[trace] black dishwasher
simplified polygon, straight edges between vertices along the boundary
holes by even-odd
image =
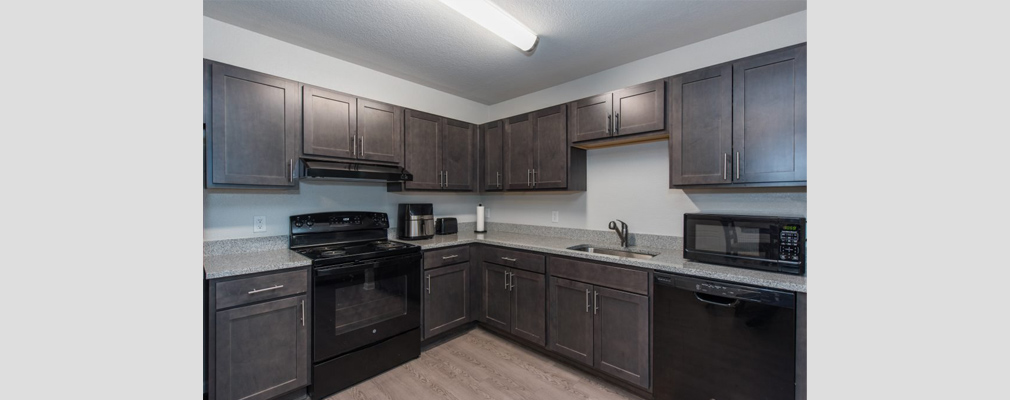
[[[656,273],[654,284],[654,394],[656,400],[786,400],[795,398],[795,293],[708,280]]]

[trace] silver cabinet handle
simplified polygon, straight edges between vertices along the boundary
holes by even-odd
[[[509,290],[511,291],[513,290],[515,286],[514,282],[515,282],[514,278],[515,274],[510,272],[509,273],[509,286],[510,286]]]
[[[593,303],[594,307],[593,314],[596,315],[599,308],[598,307],[598,292],[596,291],[594,291],[594,296]]]
[[[528,179],[527,183],[528,187],[531,187],[531,171],[533,170],[528,169],[528,173],[527,177]]]
[[[532,172],[532,184],[535,189],[536,186],[536,176],[537,172],[536,169],[533,169]]]
[[[619,113],[615,113],[614,132],[615,136],[619,134],[620,119],[619,121]]]
[[[445,183],[445,187],[448,187],[448,171],[445,171],[444,175]]]
[[[588,313],[590,310],[590,289],[586,289],[586,312]]]
[[[360,142],[359,149],[359,154],[360,156],[364,156],[364,137],[362,136],[358,136]]]
[[[740,153],[738,150],[736,153],[736,159],[734,164],[735,166],[736,179],[739,180],[740,178]]]
[[[304,301],[305,300],[301,301],[301,321],[303,328],[305,325],[305,306]]]
[[[248,294],[253,294],[268,291],[279,289],[284,287],[284,285],[277,285],[272,287],[261,289],[255,289],[251,291],[248,292]]]
[[[428,294],[432,293],[431,292],[431,276],[429,273],[426,277],[427,281],[427,287],[426,289]]]
[[[723,179],[726,180],[727,178],[727,174],[729,161],[729,157],[728,153],[724,153],[724,164]]]
[[[288,182],[292,182],[294,175],[294,161],[290,159],[289,159],[288,163],[289,169]]]
[[[509,290],[508,273],[507,269],[504,273],[505,290]]]
[[[440,188],[444,187],[443,182],[443,171],[439,171],[439,186]]]
[[[501,184],[500,180],[501,174],[500,172],[496,172],[496,186],[497,188],[501,188]]]
[[[510,258],[502,256],[501,259],[506,261],[513,262],[517,261],[517,259],[515,258]]]
[[[452,258],[456,258],[459,256],[456,254],[448,256],[442,256],[443,260],[454,259]]]
[[[611,114],[608,113],[607,118],[607,128],[606,132],[608,135],[612,133],[612,128],[611,130],[612,122],[612,118]]]
[[[357,136],[352,136],[352,155],[356,155],[358,154],[357,147]]]

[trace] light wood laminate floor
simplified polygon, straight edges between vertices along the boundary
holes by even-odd
[[[480,399],[560,400],[565,399],[641,399],[639,397],[568,366],[498,337],[481,329],[473,329],[465,334],[421,353],[419,358],[327,398],[324,400],[376,399],[389,400],[440,399],[457,400]]]

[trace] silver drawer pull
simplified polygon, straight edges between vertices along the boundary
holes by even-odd
[[[442,256],[443,260],[451,259],[456,258],[459,256],[455,254],[454,255],[446,256]]]
[[[513,258],[504,257],[504,255],[501,259],[506,261],[513,262],[517,261],[517,259]]]
[[[253,294],[268,291],[279,289],[284,287],[284,285],[277,285],[272,287],[261,289],[255,289],[251,291],[248,292],[248,294]]]

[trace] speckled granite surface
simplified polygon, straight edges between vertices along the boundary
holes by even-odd
[[[659,255],[651,259],[633,259],[568,250],[567,247],[583,244],[591,244],[601,248],[618,248],[619,246],[609,242],[598,243],[590,240],[561,237],[552,237],[496,231],[491,231],[485,234],[475,234],[471,232],[464,232],[454,235],[440,235],[428,240],[416,241],[406,241],[421,246],[424,250],[471,243],[481,243],[607,262],[651,269],[660,271],[793,291],[806,293],[806,277],[714,265],[683,260],[681,248],[661,248],[638,246],[631,246],[629,250]]]
[[[631,235],[636,239],[629,250],[659,255],[651,259],[633,259],[568,250],[569,247],[581,244],[590,244],[600,248],[620,248],[615,232],[497,223],[487,223],[488,234],[473,234],[473,223],[460,223],[459,233],[454,235],[438,235],[431,239],[420,241],[404,241],[421,246],[424,250],[473,243],[481,243],[607,262],[687,275],[806,293],[806,277],[797,276],[699,263],[682,259],[682,238],[654,235]],[[204,267],[207,279],[212,279],[309,265],[312,261],[287,249],[287,235],[262,238],[228,240],[205,243]],[[395,230],[390,229],[390,239],[395,240]]]
[[[205,256],[204,261],[205,279],[212,279],[298,267],[310,265],[311,260],[287,249],[287,248],[272,250]]]

